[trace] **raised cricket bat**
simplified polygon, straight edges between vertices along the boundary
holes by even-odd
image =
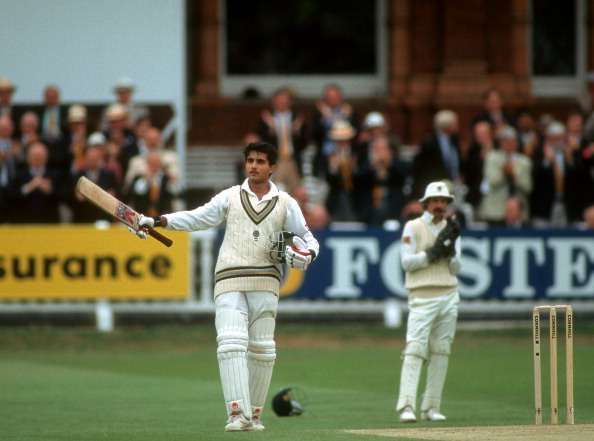
[[[113,216],[119,221],[137,231],[139,230],[138,223],[139,213],[134,210],[97,185],[86,177],[82,176],[77,182],[76,189],[79,193],[96,206]],[[146,227],[142,227],[143,231],[145,231],[151,236],[165,245],[169,247],[173,244],[172,240],[161,234],[154,229]]]

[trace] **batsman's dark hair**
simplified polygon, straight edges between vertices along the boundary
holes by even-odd
[[[269,143],[263,142],[249,143],[244,149],[244,160],[247,160],[249,153],[253,151],[266,154],[268,161],[270,165],[274,165],[277,163],[278,155],[277,147]]]

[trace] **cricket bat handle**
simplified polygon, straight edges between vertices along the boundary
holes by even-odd
[[[169,238],[163,235],[154,229],[152,228],[148,228],[148,227],[143,229],[151,236],[168,247],[172,247],[173,241]]]

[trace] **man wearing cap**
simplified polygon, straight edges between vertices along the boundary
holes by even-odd
[[[17,121],[16,117],[13,113],[12,97],[16,89],[12,82],[8,78],[0,77],[0,116],[9,116],[12,120],[14,125],[16,126]]]
[[[407,327],[406,345],[403,355],[399,395],[396,407],[401,422],[416,422],[416,413],[417,391],[423,362],[427,362],[427,377],[426,386],[421,405],[421,418],[431,421],[442,421],[447,418],[440,411],[442,393],[446,375],[450,349],[455,333],[459,298],[457,277],[460,267],[460,228],[457,222],[451,218],[446,219],[447,206],[454,200],[445,182],[432,182],[427,186],[423,198],[419,199],[423,205],[424,211],[421,217],[407,222],[404,228],[402,239],[401,263],[405,273],[405,285],[409,292],[409,311]]]
[[[148,108],[133,103],[132,98],[135,91],[135,83],[131,78],[125,77],[120,77],[117,81],[113,88],[113,92],[116,97],[116,102],[113,104],[118,104],[122,106],[126,114],[126,127],[131,129],[140,118],[148,116]],[[107,130],[109,123],[109,107],[102,116],[101,126],[102,130]]]

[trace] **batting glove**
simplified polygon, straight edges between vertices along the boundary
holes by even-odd
[[[311,251],[307,250],[299,249],[295,246],[286,246],[285,255],[286,261],[291,268],[295,268],[304,271],[308,268],[309,264],[312,262],[313,258]]]
[[[143,228],[144,227],[154,228],[155,226],[155,222],[154,218],[146,216],[142,214],[140,214],[138,219],[138,223],[139,229]]]

